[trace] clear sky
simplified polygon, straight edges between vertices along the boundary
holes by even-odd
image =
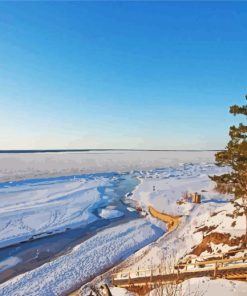
[[[187,3],[157,2],[73,2],[69,3],[63,2],[0,2],[0,149],[108,148],[179,149],[222,149],[228,140],[228,128],[235,120],[228,113],[228,108],[231,104],[244,103],[244,96],[247,91],[247,2],[224,2]]]

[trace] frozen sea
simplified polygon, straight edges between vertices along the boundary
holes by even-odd
[[[153,170],[154,174],[167,177],[167,171],[170,167],[179,175],[174,178],[179,180],[183,174],[184,163],[188,163],[192,166],[199,163],[201,167],[213,162],[214,152],[206,151],[183,152],[165,151],[94,151],[86,152],[41,153],[14,153],[0,154],[0,283],[0,295],[55,295],[72,290],[123,260],[141,248],[159,238],[166,231],[163,227],[151,219],[147,219],[140,215],[134,209],[135,201],[131,200],[131,192],[135,191],[143,172]],[[136,192],[136,202],[140,202]],[[144,195],[145,199],[149,191],[149,188]]]

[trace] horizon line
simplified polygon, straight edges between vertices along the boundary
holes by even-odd
[[[224,149],[133,149],[129,148],[117,149],[108,148],[110,149],[101,148],[103,149],[97,148],[99,149],[75,149],[71,148],[73,149],[0,149],[0,153],[2,154],[7,153],[50,153],[69,152],[80,152],[99,151],[148,151],[152,152],[167,151],[175,151],[180,152],[178,151],[185,152],[197,152],[210,151],[214,152],[218,151],[222,151]]]

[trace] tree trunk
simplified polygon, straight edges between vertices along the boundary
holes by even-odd
[[[246,224],[245,229],[246,227],[245,232],[245,236],[244,247],[246,247],[247,245],[247,196],[246,194],[243,198],[244,213],[245,215],[246,220]]]

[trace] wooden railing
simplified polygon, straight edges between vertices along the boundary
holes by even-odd
[[[119,286],[125,286],[132,285],[136,283],[139,285],[144,284],[156,282],[162,282],[183,280],[195,277],[205,276],[216,277],[226,277],[233,275],[239,274],[239,276],[244,278],[247,277],[247,254],[244,254],[243,256],[231,258],[219,259],[215,259],[203,261],[202,260],[205,257],[197,258],[201,260],[199,261],[192,263],[179,263],[173,267],[173,270],[163,267],[158,268],[142,269],[138,268],[135,270],[123,270],[117,273],[113,274],[112,281],[114,285]],[[234,253],[240,252],[247,251],[246,249],[242,250],[238,250]],[[224,253],[224,257],[228,254],[232,254],[235,252]]]

